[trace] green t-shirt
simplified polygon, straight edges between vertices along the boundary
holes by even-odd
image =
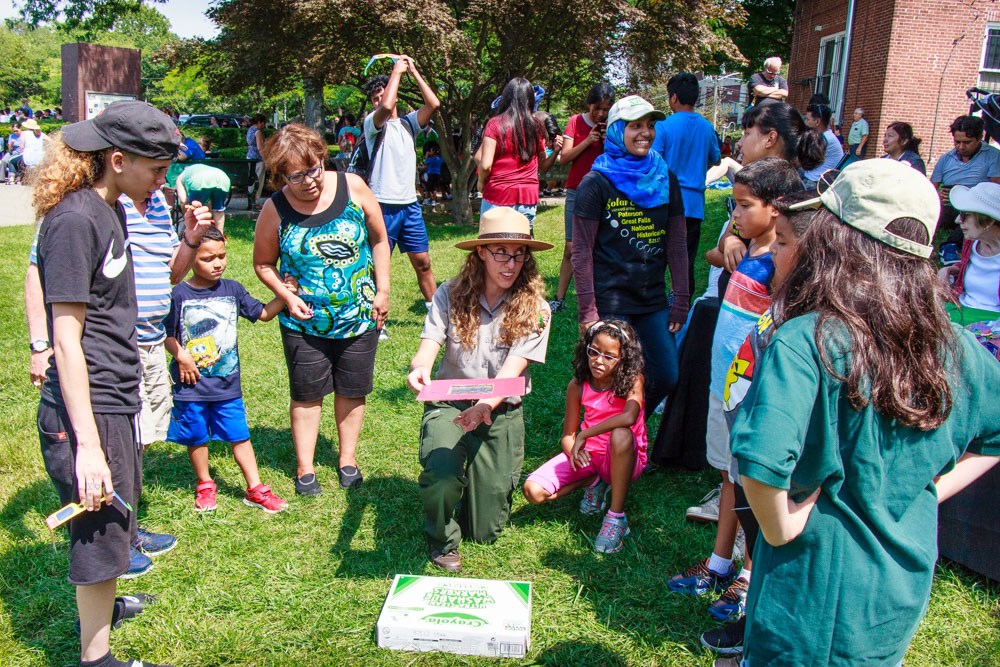
[[[222,190],[228,193],[230,189],[230,178],[225,172],[218,168],[203,164],[193,164],[185,169],[180,176],[185,188],[189,192],[216,189]]]
[[[971,335],[955,326],[960,352],[949,364],[953,403],[949,417],[940,428],[928,432],[898,425],[869,408],[859,412],[849,406],[843,384],[824,370],[815,338],[815,314],[792,319],[778,329],[766,351],[732,430],[731,445],[742,475],[775,487],[788,489],[799,500],[821,485],[823,490],[801,535],[779,548],[758,539],[754,555],[754,572],[747,600],[745,656],[751,665],[840,665],[893,666],[900,662],[927,607],[937,553],[937,494],[931,478],[952,468],[965,449],[984,455],[1000,455],[1000,404],[995,393],[1000,383],[1000,366]],[[833,362],[839,373],[847,366],[843,355]]]

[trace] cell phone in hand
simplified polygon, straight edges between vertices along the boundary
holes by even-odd
[[[52,530],[66,523],[87,510],[83,502],[77,503],[70,503],[51,515],[46,519],[46,525]],[[133,509],[131,505],[122,499],[116,491],[112,493],[112,500],[111,507],[117,510],[127,517],[129,512]],[[101,500],[102,504],[106,502],[107,498],[106,496]]]

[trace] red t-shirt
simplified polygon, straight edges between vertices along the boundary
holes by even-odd
[[[484,130],[484,136],[496,140],[497,146],[490,176],[483,190],[483,198],[494,205],[511,206],[516,204],[533,205],[538,204],[539,194],[539,184],[537,152],[544,152],[544,132],[540,126],[537,130],[538,142],[536,153],[529,162],[522,163],[517,155],[513,142],[513,130],[502,126],[503,117],[497,116],[489,120]]]
[[[568,177],[565,183],[566,189],[576,189],[584,176],[590,171],[593,163],[598,156],[604,152],[603,142],[596,142],[591,145],[572,162]],[[571,117],[565,129],[564,136],[572,138],[575,146],[579,146],[587,137],[594,127],[588,123],[582,114],[578,114]]]

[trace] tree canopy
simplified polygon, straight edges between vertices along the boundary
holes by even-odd
[[[484,119],[491,103],[509,79],[520,75],[546,88],[550,100],[563,98],[574,108],[580,107],[585,90],[614,71],[631,86],[660,77],[667,69],[700,68],[741,57],[721,28],[739,25],[745,16],[737,0],[436,0],[407,4],[392,0],[301,0],[276,4],[267,0],[223,0],[208,11],[222,32],[195,56],[214,89],[225,94],[255,86],[284,91],[301,81],[311,90],[324,83],[363,85],[363,67],[373,53],[405,53],[414,58],[421,73],[438,92],[442,104],[436,122],[441,137],[455,136],[457,145],[442,140],[443,155],[455,178],[457,202],[465,192],[464,183],[472,170],[471,145],[476,124]],[[414,85],[402,87],[400,97],[413,107],[421,104]],[[469,214],[461,210],[459,220]]]

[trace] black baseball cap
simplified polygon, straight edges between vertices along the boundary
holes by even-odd
[[[153,159],[174,159],[182,139],[179,129],[167,115],[146,102],[130,100],[113,103],[94,118],[64,126],[61,132],[62,139],[70,148],[82,152],[94,152],[113,147],[141,156]]]

